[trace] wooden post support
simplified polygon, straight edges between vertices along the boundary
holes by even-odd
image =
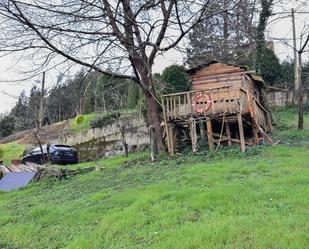
[[[231,138],[231,134],[229,125],[227,121],[225,121],[226,134],[227,136],[228,142],[228,146],[231,146],[232,144]]]
[[[170,148],[169,151],[169,155],[173,157],[174,155],[175,142],[174,135],[174,128],[170,123],[168,126],[169,143]]]
[[[166,134],[166,138],[168,150],[170,156],[172,156],[171,147],[171,142],[169,132],[169,125],[167,119],[167,115],[169,115],[168,112],[168,106],[167,109],[165,107],[164,100],[162,96],[161,95],[161,100],[163,112],[164,122],[164,126]],[[168,103],[168,98],[167,101],[167,106],[169,102]]]
[[[196,121],[192,118],[190,118],[189,121],[190,133],[192,148],[192,152],[195,153],[197,152],[197,142],[196,125]]]
[[[254,140],[254,144],[257,145],[259,144],[259,140],[258,131],[255,124],[254,123],[252,127],[253,129],[253,134]]]
[[[206,122],[207,126],[207,133],[208,139],[209,149],[212,150],[214,149],[214,144],[213,133],[211,120],[208,119]]]
[[[205,127],[205,123],[204,125],[205,120],[201,119],[199,121],[199,126],[201,138],[204,143],[206,140]]]
[[[256,145],[260,144],[259,143],[258,128],[257,128],[255,119],[253,117],[252,119],[252,131],[254,140],[254,144]]]
[[[244,134],[242,118],[241,112],[239,112],[237,113],[238,123],[239,129],[240,143],[240,147],[242,152],[245,152],[245,143]]]

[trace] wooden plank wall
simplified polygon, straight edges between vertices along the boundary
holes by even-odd
[[[204,114],[209,115],[224,113],[234,113],[240,111],[242,114],[251,112],[249,102],[255,101],[259,102],[260,96],[260,90],[259,88],[246,73],[244,68],[220,63],[215,63],[197,71],[190,76],[192,81],[192,91],[188,92],[170,94],[162,96],[162,103],[166,112],[166,120],[184,119],[202,114],[194,113],[191,102],[195,93],[198,92],[204,92],[210,95],[212,100],[212,107]],[[260,105],[250,105],[255,111],[258,123],[265,128],[267,124],[266,119],[267,111],[258,103]]]
[[[232,86],[239,89],[241,86],[242,79],[242,75],[245,70],[243,68],[220,63],[214,63],[216,64],[211,64],[206,68],[201,69],[196,72],[191,76],[192,84],[192,90],[208,90],[228,86]]]
[[[182,118],[187,118],[192,116],[197,115],[192,108],[191,102],[193,97],[196,93],[204,92],[210,95],[212,102],[211,108],[205,113],[207,115],[225,113],[236,113],[239,109],[239,103],[241,103],[243,110],[247,108],[247,97],[241,96],[241,92],[233,87],[224,87],[203,91],[198,91],[200,90],[185,93],[164,95],[162,97],[162,105],[165,111],[164,115],[166,115],[167,120],[170,120]]]

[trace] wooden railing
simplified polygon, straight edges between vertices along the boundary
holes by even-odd
[[[185,92],[178,93],[165,95],[162,96],[162,105],[164,109],[167,120],[179,119],[186,118],[192,116],[210,115],[214,115],[222,113],[234,113],[242,109],[247,108],[246,96],[241,93],[238,88],[230,87],[222,87],[218,88],[209,90],[201,90]],[[210,108],[206,111],[201,113],[196,111],[192,102],[196,94],[206,94],[210,97],[212,102]]]
[[[210,117],[225,113],[226,114],[238,113],[239,112],[243,114],[248,113],[257,121],[259,125],[267,130],[271,130],[270,114],[259,102],[257,99],[245,90],[241,88],[227,87],[218,88],[209,90],[201,90],[184,92],[165,95],[162,96],[162,106],[164,110],[164,114],[167,121],[176,120],[184,120],[193,117],[206,116]],[[192,102],[195,95],[200,93],[204,93],[210,96],[212,103],[209,109],[204,112],[198,112],[196,111]]]

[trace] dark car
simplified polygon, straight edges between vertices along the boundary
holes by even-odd
[[[67,164],[74,164],[78,163],[78,155],[77,150],[67,145],[58,145],[52,144],[50,145],[42,145],[43,153],[43,155],[42,155],[40,147],[38,147],[34,149],[23,157],[21,163],[31,162],[39,164],[43,164],[43,157],[45,162],[46,161],[50,160],[51,163],[64,165]]]

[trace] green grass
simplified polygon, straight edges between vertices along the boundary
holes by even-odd
[[[23,190],[0,194],[0,231],[1,237],[0,248],[70,248],[74,249],[133,248],[282,248],[309,248],[308,222],[309,208],[309,152],[307,148],[278,146],[276,147],[261,147],[258,152],[239,159],[231,153],[229,160],[221,159],[208,159],[205,155],[177,157],[174,161],[163,160],[159,163],[149,163],[142,160],[138,163],[127,164],[114,167],[114,159],[106,159],[106,165],[111,160],[111,168],[62,181],[45,181],[31,185]]]
[[[106,168],[111,169],[123,164],[130,163],[131,165],[132,161],[139,163],[137,162],[141,161],[145,161],[145,159],[149,157],[149,152],[140,152],[138,153],[130,153],[128,157],[127,158],[121,155],[116,156],[107,158],[105,158],[95,161],[84,162],[77,164],[63,166],[61,165],[57,165],[57,167],[62,168],[75,169],[91,167],[95,166],[96,167]]]
[[[289,145],[309,146],[309,113],[305,113],[304,118],[304,130],[297,130],[298,118],[298,110],[294,107],[290,107],[288,108],[278,108],[273,111],[273,115],[275,122],[275,131],[273,135],[275,140],[281,140],[281,143]]]
[[[119,156],[76,165],[71,167],[86,167],[96,165],[105,167],[104,171],[98,171],[61,181],[47,179],[39,183],[33,183],[23,189],[6,193],[0,193],[0,249],[54,249],[59,248],[74,249],[163,248],[191,249],[200,248],[250,249],[255,248],[290,249],[309,248],[309,163],[309,151],[307,130],[300,132],[296,131],[295,113],[292,108],[287,110],[276,110],[274,114],[280,119],[273,136],[283,139],[285,134],[289,142],[276,146],[260,146],[248,149],[246,153],[240,153],[238,147],[220,149],[217,153],[203,152],[197,155],[187,154],[177,155],[173,160],[166,158],[156,163],[147,162],[147,153],[131,154],[128,159]],[[309,121],[308,115],[305,122]]]
[[[79,125],[77,124],[75,119],[72,121],[71,128],[72,131],[77,133],[78,132],[90,129],[90,123],[91,121],[96,119],[97,115],[96,113],[90,113],[92,114],[87,114],[83,115],[84,119],[82,124]]]
[[[12,159],[19,159],[21,158],[26,147],[24,144],[20,144],[17,140],[16,142],[13,142],[5,144],[0,144],[0,150],[4,151],[3,152],[3,157],[0,159],[2,160],[7,164],[9,164]]]
[[[75,119],[73,120],[72,121],[70,129],[74,132],[77,133],[81,131],[85,131],[91,129],[90,125],[91,121],[92,121],[98,118],[98,117],[107,116],[111,114],[111,112],[109,112],[105,114],[99,114],[95,113],[87,114],[83,115],[84,119],[82,124],[78,125]],[[119,111],[119,113],[126,114],[131,113],[135,113],[136,111],[136,109],[123,109]]]

